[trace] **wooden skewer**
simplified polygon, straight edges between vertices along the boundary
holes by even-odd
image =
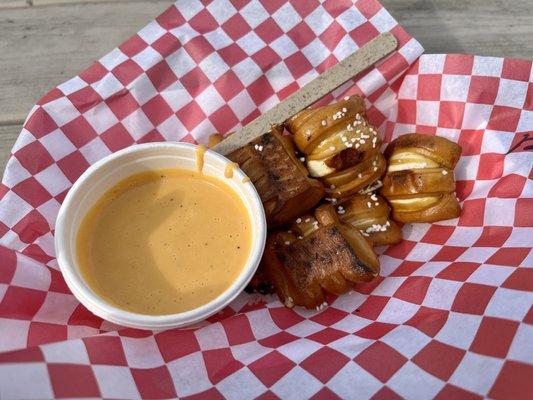
[[[227,155],[233,151],[245,145],[254,139],[269,131],[273,125],[279,125],[300,111],[311,105],[321,98],[394,51],[399,43],[391,33],[383,33],[331,68],[288,97],[280,103],[248,124],[240,130],[229,136],[212,149],[223,155]]]

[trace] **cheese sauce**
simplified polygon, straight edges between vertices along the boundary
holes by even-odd
[[[229,178],[227,179],[233,178],[233,174],[235,169],[239,168],[239,164],[234,162],[231,162],[226,165],[224,174],[225,178]]]
[[[77,249],[78,261],[82,274],[92,289],[105,300],[125,310],[152,315],[170,314],[190,310],[205,304],[219,296],[235,281],[247,262],[251,248],[252,237],[250,216],[241,199],[233,189],[220,180],[206,176],[194,171],[174,169],[146,172],[129,177],[108,191],[93,207],[82,221],[77,238]]]
[[[206,151],[206,147],[202,145],[198,145],[196,149],[196,163],[197,171],[201,173],[203,172],[204,160],[204,156]]]

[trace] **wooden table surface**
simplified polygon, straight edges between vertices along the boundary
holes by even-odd
[[[26,115],[37,100],[49,90],[77,74],[137,31],[171,4],[169,0],[134,1],[76,0],[0,0],[0,172],[3,169],[11,148],[19,133]],[[381,0],[383,4],[389,11],[425,48],[427,53],[465,53],[492,56],[502,56],[532,59],[533,52],[533,0]]]

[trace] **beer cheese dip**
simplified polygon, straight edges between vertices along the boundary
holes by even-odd
[[[94,292],[108,302],[125,310],[148,315],[165,315],[188,311],[203,305],[218,297],[235,281],[247,263],[252,244],[251,218],[243,202],[235,191],[223,181],[198,172],[184,169],[167,169],[140,173],[127,178],[108,190],[96,203],[81,222],[76,241],[77,259],[82,275]]]

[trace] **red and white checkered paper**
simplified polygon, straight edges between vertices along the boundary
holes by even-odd
[[[532,63],[528,61],[460,55],[423,55],[421,45],[404,31],[377,1],[312,1],[182,0],[90,68],[51,91],[33,108],[14,147],[0,189],[0,398],[40,398],[61,397],[239,399],[411,398],[416,399],[532,398],[533,394],[533,211],[532,154],[527,141],[517,146],[533,129]],[[53,234],[58,208],[71,185],[92,162],[134,143],[168,140],[203,141],[213,132],[228,132],[245,124],[383,31],[391,31],[401,42],[398,51],[371,71],[338,89],[325,102],[356,92],[366,96],[370,118],[387,140],[403,133],[415,131],[445,136],[461,144],[464,152],[456,170],[458,194],[464,208],[460,218],[433,224],[405,225],[403,243],[381,250],[382,271],[380,278],[332,301],[330,307],[320,312],[284,308],[276,298],[244,294],[201,328],[151,332],[122,328],[96,318],[71,295],[63,280],[54,257]]]

